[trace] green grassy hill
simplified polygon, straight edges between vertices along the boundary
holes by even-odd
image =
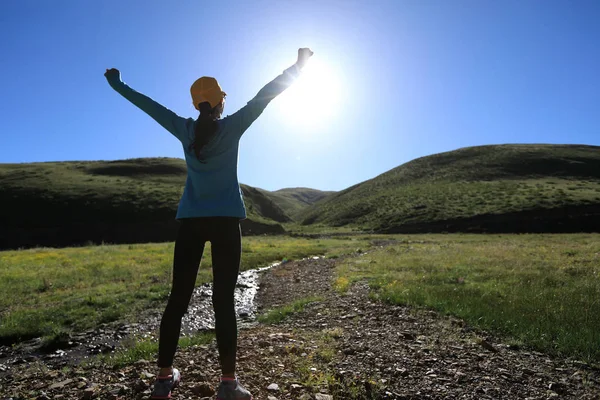
[[[326,198],[299,215],[304,225],[319,223],[336,226],[352,225],[381,232],[438,232],[442,231],[507,232],[553,232],[596,231],[600,229],[600,147],[580,145],[493,145],[466,148],[416,159],[374,178],[351,187]]]
[[[285,188],[273,192],[259,189],[264,195],[269,198],[281,208],[290,217],[295,220],[298,214],[320,200],[334,193],[333,191],[323,191],[307,188]]]
[[[244,196],[247,212],[255,214],[263,218],[271,219],[272,220],[283,223],[292,221],[291,217],[286,212],[275,200],[268,195],[269,192],[246,185],[240,184]]]
[[[167,158],[147,158],[116,161],[55,162],[20,164],[0,164],[0,244],[0,248],[25,247],[39,245],[59,246],[103,241],[117,243],[174,240],[177,224],[174,220],[176,211],[186,178],[186,168],[184,160]],[[260,191],[246,185],[242,186],[249,219],[241,223],[245,233],[272,233],[283,232],[283,228],[277,223],[291,221],[284,211]]]

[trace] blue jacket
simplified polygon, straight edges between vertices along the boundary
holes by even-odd
[[[299,69],[294,65],[286,70],[280,75],[261,89],[256,96],[237,112],[218,121],[219,126],[217,132],[208,144],[204,147],[202,152],[205,163],[201,163],[190,148],[195,136],[194,131],[196,120],[191,118],[183,118],[146,96],[134,90],[119,79],[107,78],[110,86],[128,100],[146,113],[182,142],[187,168],[187,178],[183,195],[180,201],[176,218],[180,219],[197,217],[220,216],[246,218],[246,211],[237,175],[238,150],[240,137],[260,115],[271,100],[284,91],[299,74]]]

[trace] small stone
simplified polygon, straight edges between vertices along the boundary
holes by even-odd
[[[577,371],[571,375],[570,378],[570,379],[575,380],[582,380],[582,375],[580,371]]]
[[[139,379],[134,383],[133,388],[134,392],[138,393],[141,392],[145,391],[148,387],[148,385],[143,380]]]
[[[564,384],[558,383],[550,383],[549,385],[549,389],[559,394],[564,395],[566,391],[566,387]]]
[[[46,393],[42,391],[38,397],[37,396],[37,400],[49,400],[50,398]]]
[[[93,398],[95,394],[95,392],[93,388],[89,388],[84,390],[83,395],[84,400],[89,400]]]
[[[492,344],[487,341],[482,339],[479,342],[480,345],[487,350],[493,352],[498,352],[498,351]]]
[[[525,368],[522,371],[523,374],[526,375],[534,375],[535,373],[535,371]]]
[[[278,400],[275,396],[269,395],[267,399],[270,400]]]
[[[73,382],[73,379],[66,379],[66,380],[52,384],[52,385],[48,388],[52,390],[55,389],[61,389],[72,382]]]
[[[147,371],[143,370],[140,374],[140,376],[141,378],[150,379],[154,378],[155,376],[154,374],[150,373]]]
[[[209,380],[209,378],[203,373],[196,370],[194,371],[188,372],[187,376],[193,378],[194,381],[199,382],[208,382]]]
[[[214,395],[215,391],[215,389],[210,385],[206,383],[202,383],[196,385],[191,388],[192,393],[201,397],[210,397]]]
[[[267,388],[267,390],[272,391],[279,391],[279,387],[278,384],[274,383],[270,384]]]
[[[333,400],[333,396],[327,394],[317,393],[315,395],[315,400]]]
[[[306,393],[302,395],[301,395],[299,399],[300,400],[312,400],[312,399],[311,395],[310,395]]]
[[[463,383],[463,382],[467,381],[467,376],[465,373],[458,371],[457,371],[454,376],[458,383]]]
[[[299,384],[294,384],[296,383],[292,384],[291,385],[290,387],[291,391],[296,391],[303,388],[303,386]]]
[[[55,370],[51,370],[53,371],[50,371],[47,375],[48,378],[54,379],[58,377],[59,376],[59,372]]]

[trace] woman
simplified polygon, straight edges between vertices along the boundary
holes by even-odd
[[[184,192],[180,201],[176,218],[181,222],[175,244],[172,288],[160,327],[158,365],[159,371],[151,398],[170,398],[172,389],[180,382],[181,373],[172,365],[180,333],[181,320],[187,309],[195,284],[196,277],[206,241],[211,241],[213,266],[213,292],[212,299],[215,315],[215,329],[222,374],[220,385],[217,392],[217,399],[252,399],[251,395],[239,382],[235,374],[237,341],[237,324],[234,306],[234,290],[239,272],[241,253],[241,235],[239,221],[247,217],[237,176],[238,145],[242,135],[263,111],[270,101],[285,90],[295,79],[313,53],[309,48],[300,48],[297,62],[260,90],[256,96],[236,113],[221,119],[225,103],[225,93],[214,78],[202,77],[195,81],[190,90],[194,107],[200,112],[198,119],[183,118],[144,95],[137,92],[121,81],[118,69],[107,69],[105,76],[111,87],[158,122],[182,143],[188,172]]]

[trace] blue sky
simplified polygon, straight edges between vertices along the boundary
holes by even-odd
[[[262,86],[294,62],[298,47],[310,47],[315,51],[313,83],[298,82],[311,92],[288,92],[275,100],[242,138],[239,162],[239,182],[271,190],[302,186],[337,191],[375,176],[412,159],[465,146],[506,143],[578,143],[600,145],[600,23],[600,1],[560,1],[356,1],[155,1],[5,0],[0,3],[0,77],[3,86],[0,101],[0,163],[70,160],[109,160],[139,157],[183,157],[180,143],[154,121],[114,92],[102,77],[106,68],[120,68],[124,82],[185,117],[197,117],[189,96],[189,85],[202,75],[215,76],[228,94],[225,114],[230,114],[248,102]]]

